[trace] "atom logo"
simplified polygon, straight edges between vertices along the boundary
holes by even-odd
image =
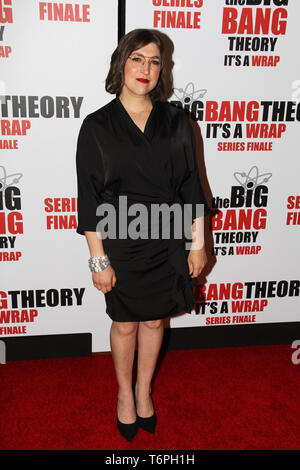
[[[185,88],[173,88],[173,92],[177,99],[181,101],[182,103],[183,104],[188,103],[192,101],[196,101],[201,98],[203,98],[206,93],[207,93],[207,89],[201,89],[195,90],[194,84],[190,81],[186,86]]]
[[[247,188],[250,182],[252,186],[253,184],[253,189],[257,187],[259,185],[263,183],[267,183],[271,177],[273,173],[266,173],[259,175],[259,171],[257,166],[253,166],[249,171],[247,175],[245,172],[236,172],[234,173],[234,177],[238,183],[246,189],[248,189]]]

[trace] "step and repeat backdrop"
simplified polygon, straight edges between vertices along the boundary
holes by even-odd
[[[138,28],[157,29],[164,34],[172,52],[174,84],[170,102],[188,109],[193,115],[197,148],[201,161],[201,180],[210,206],[214,209],[210,218],[206,237],[209,262],[204,283],[200,282],[195,289],[197,300],[193,311],[170,319],[170,327],[216,326],[275,323],[299,321],[299,228],[300,222],[299,153],[300,89],[299,21],[300,2],[292,0],[126,0],[126,32]],[[0,171],[0,339],[7,337],[81,333],[92,333],[92,351],[110,351],[109,330],[111,322],[105,311],[104,295],[93,287],[88,266],[89,253],[85,237],[76,233],[77,189],[75,159],[78,131],[85,116],[114,98],[105,92],[104,86],[111,55],[117,44],[118,2],[114,0],[87,0],[48,2],[33,0],[0,0],[0,148],[1,152]]]

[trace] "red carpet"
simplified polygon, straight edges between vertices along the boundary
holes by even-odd
[[[132,442],[128,443],[118,432],[116,425],[116,407],[117,385],[111,356],[80,357],[9,362],[0,366],[1,382],[0,395],[1,401],[0,450],[44,449],[102,449],[109,450],[130,449],[173,450],[230,449],[300,449],[300,365],[294,365],[291,360],[292,349],[289,344],[278,346],[240,347],[166,352],[159,361],[153,386],[153,400],[157,415],[157,429],[154,436],[140,429]]]

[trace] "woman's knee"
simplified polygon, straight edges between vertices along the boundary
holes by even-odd
[[[146,321],[142,322],[142,324],[149,328],[153,329],[157,329],[162,326],[163,320],[158,319],[160,320],[156,320]]]
[[[113,322],[113,325],[119,334],[124,335],[129,335],[134,333],[137,331],[138,323],[139,322]]]

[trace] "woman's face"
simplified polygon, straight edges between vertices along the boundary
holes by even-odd
[[[124,68],[124,83],[122,91],[125,87],[130,94],[139,95],[139,96],[148,94],[151,90],[155,88],[159,78],[161,67],[160,68],[161,58],[159,49],[155,43],[149,43],[149,44],[139,49],[132,51],[128,59],[126,60]],[[138,80],[142,78],[142,82]]]

